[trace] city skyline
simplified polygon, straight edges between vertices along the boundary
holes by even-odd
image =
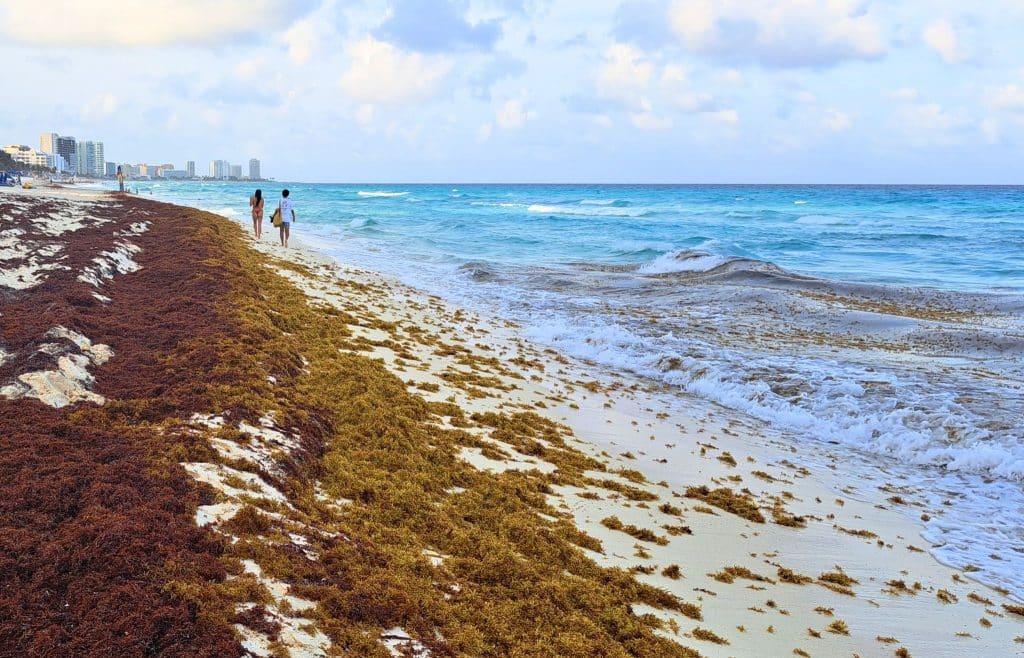
[[[131,162],[131,159],[105,160],[103,141],[79,140],[70,135],[61,135],[55,132],[40,133],[38,150],[25,143],[13,142],[3,148],[25,165],[50,167],[58,174],[70,174],[100,178],[114,176],[117,167],[122,167],[126,176],[145,177],[234,179],[239,180],[261,180],[262,160],[258,158],[248,158],[247,174],[243,175],[242,165],[225,160],[210,160],[209,176],[195,176],[195,160],[187,160],[181,170],[173,163],[154,164],[143,162]],[[41,156],[48,156],[44,161]]]

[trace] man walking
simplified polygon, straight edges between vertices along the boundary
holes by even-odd
[[[282,198],[279,204],[279,209],[281,222],[280,227],[280,234],[281,246],[287,248],[290,231],[290,224],[297,219],[292,200],[289,197],[289,190],[285,188],[282,192]]]

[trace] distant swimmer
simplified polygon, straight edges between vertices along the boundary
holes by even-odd
[[[253,197],[250,198],[251,213],[253,222],[254,233],[257,240],[261,239],[262,231],[262,223],[264,212],[265,199],[263,198],[261,189],[257,189]]]
[[[296,221],[296,215],[292,201],[289,197],[289,190],[285,189],[282,192],[282,197],[278,208],[281,246],[288,248],[288,242],[290,234],[290,226],[292,222]]]

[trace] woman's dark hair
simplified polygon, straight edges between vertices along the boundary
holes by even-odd
[[[255,198],[257,205],[262,199],[262,193],[261,189],[257,189],[255,192]]]
[[[289,190],[285,189],[282,192],[282,196],[286,198],[289,196]]]

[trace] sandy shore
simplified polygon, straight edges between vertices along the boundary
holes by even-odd
[[[685,647],[707,656],[861,655],[986,656],[1024,655],[1024,607],[932,558],[898,491],[838,489],[839,462],[817,467],[759,423],[665,390],[634,384],[611,373],[523,342],[511,323],[476,316],[376,274],[340,264],[301,246],[301,224],[289,251],[276,246],[269,231],[261,243],[237,240],[238,229],[219,217],[188,210],[188,220],[207,223],[233,247],[220,257],[237,283],[230,294],[250,332],[243,341],[258,353],[266,401],[211,394],[201,410],[171,412],[160,427],[186,437],[176,464],[208,488],[193,518],[206,532],[230,540],[222,558],[228,575],[218,590],[250,655],[372,655],[369,649],[409,655],[677,655]],[[340,563],[359,559],[387,562],[413,580],[402,581],[411,601],[438,607],[432,613],[387,599],[405,612],[359,615],[339,592],[359,588],[350,582],[339,590],[313,585],[326,569],[377,579],[381,574]],[[5,242],[0,285],[30,293],[64,262],[26,254],[14,234]],[[76,376],[64,367],[67,404],[108,408],[114,403],[101,375]],[[120,203],[82,191],[35,190],[29,195],[0,192],[0,203],[56,195],[68,204],[56,214],[70,227],[78,203]],[[122,347],[82,331],[82,369],[117,368]],[[534,624],[559,630],[537,634],[520,608],[486,605],[511,593],[528,578],[537,578]],[[52,396],[53,377],[25,381],[22,372],[0,384],[13,405]],[[146,271],[146,246],[125,232],[118,253]],[[600,622],[629,597],[634,629]],[[586,583],[588,595],[601,591],[602,606],[552,594]],[[111,256],[110,278],[130,282],[136,270]],[[388,437],[383,447],[342,430],[347,424]],[[520,539],[526,536],[570,538],[535,550]],[[389,430],[390,417],[387,400],[393,400],[406,429]],[[512,548],[503,559],[473,551],[497,550],[499,538]],[[385,374],[406,385],[401,395],[377,380]],[[19,353],[5,334],[0,364]],[[251,601],[235,591],[242,581],[260,591]],[[318,407],[335,420],[331,428],[317,426]],[[491,582],[504,569],[519,575],[514,582]],[[494,627],[515,609],[512,632]],[[634,592],[614,573],[651,587]],[[558,622],[541,611],[558,609],[558,600],[567,606]],[[499,497],[520,497],[524,503],[500,507]],[[95,299],[118,298],[98,284]],[[427,416],[403,410],[426,402]],[[567,574],[563,580],[541,569],[545,564]],[[168,206],[151,204],[155,222]],[[358,411],[380,419],[347,418]],[[418,492],[391,491],[407,484]],[[234,581],[231,597],[221,590]]]

